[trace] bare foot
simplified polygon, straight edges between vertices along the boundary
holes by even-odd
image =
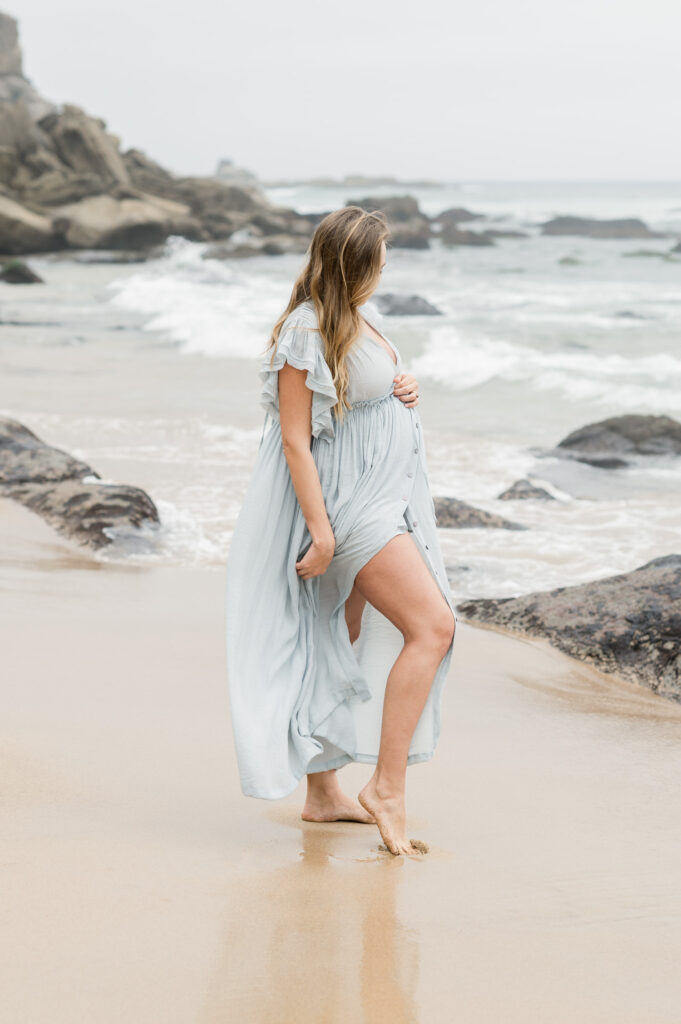
[[[301,816],[303,820],[315,822],[326,822],[346,820],[370,824],[376,823],[373,815],[362,807],[360,803],[340,792],[332,796],[326,795],[312,796],[308,794]]]
[[[358,795],[359,803],[374,817],[380,833],[389,852],[395,855],[420,856],[424,851],[417,846],[418,840],[413,843],[407,839],[405,832],[405,817],[404,801],[402,797],[381,797],[377,792],[375,780],[373,776]]]

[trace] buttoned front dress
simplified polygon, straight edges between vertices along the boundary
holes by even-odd
[[[283,323],[271,367],[269,349],[260,363],[261,405],[266,411],[263,435],[227,556],[225,597],[227,673],[232,726],[242,791],[245,795],[276,800],[290,794],[304,774],[339,767],[351,761],[377,763],[384,693],[388,674],[403,645],[402,633],[368,601],[364,609],[359,638],[351,645],[343,607],[360,569],[396,534],[409,532],[457,622],[439,542],[418,407],[409,408],[393,392],[393,377],[404,370],[400,353],[384,334],[382,316],[370,301],[359,308],[362,316],[387,341],[395,357],[375,337],[363,332],[348,354],[350,408],[341,423],[332,411],[338,399],[311,301],[298,305]],[[312,394],[312,451],[335,541],[334,557],[324,574],[304,581],[294,568],[312,541],[297,499],[282,446],[278,397],[278,371],[286,362],[306,372],[306,383]],[[438,668],[409,749],[408,764],[431,759],[439,736],[441,695],[453,650],[453,639]]]

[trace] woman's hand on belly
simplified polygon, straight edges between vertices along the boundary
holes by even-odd
[[[399,374],[394,379],[395,385],[393,389],[393,394],[409,407],[413,407],[417,405],[419,400],[418,396],[419,386],[416,378],[409,374]]]

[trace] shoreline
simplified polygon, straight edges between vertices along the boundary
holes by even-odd
[[[258,801],[241,796],[230,732],[223,649],[223,572],[215,569],[111,566],[80,559],[34,515],[19,507],[0,533],[4,619],[5,712],[0,743],[2,765],[3,999],[11,1018],[58,1024],[80,1017],[101,1024],[118,1024],[124,1013],[139,1024],[222,1021],[240,1014],[247,1020],[345,1018],[444,1020],[459,1014],[471,1024],[542,1019],[550,1005],[557,1020],[675,1023],[681,988],[670,950],[681,938],[676,782],[681,762],[681,709],[532,641],[462,623],[443,696],[443,728],[433,760],[408,771],[408,835],[428,841],[431,851],[421,863],[379,853],[379,830],[351,823],[315,824],[301,821],[302,788],[281,801]],[[346,789],[355,794],[372,769],[351,763],[340,776]],[[310,958],[325,972],[326,983],[311,990],[304,977]]]

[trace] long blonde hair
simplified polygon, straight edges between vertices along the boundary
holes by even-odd
[[[312,300],[317,316],[317,322],[324,348],[324,356],[332,374],[338,398],[334,411],[341,422],[346,408],[352,408],[346,397],[348,383],[347,354],[362,331],[361,316],[356,308],[366,302],[379,283],[381,263],[381,244],[391,236],[385,217],[381,211],[367,212],[358,206],[350,205],[328,214],[317,226],[309,246],[307,263],[295,281],[287,307],[275,324],[265,352],[272,348],[271,365],[281,328],[288,315],[302,302]]]

